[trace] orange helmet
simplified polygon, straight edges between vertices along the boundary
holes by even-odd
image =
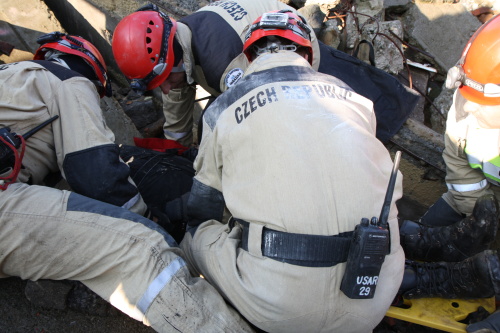
[[[282,10],[265,13],[260,17],[256,19],[250,27],[247,33],[243,49],[243,51],[249,60],[251,60],[252,50],[251,46],[256,42],[262,38],[270,36],[275,36],[287,39],[296,44],[307,48],[310,56],[308,61],[312,64],[312,47],[310,39],[311,30],[306,24],[305,19],[295,14],[290,10]],[[294,50],[285,45],[276,45],[271,48],[269,47],[264,51],[271,51],[281,49]]]
[[[94,82],[98,89],[100,97],[107,96],[111,96],[111,86],[107,71],[106,65],[102,56],[95,46],[86,40],[79,36],[70,35],[59,32],[54,32],[40,36],[37,40],[37,43],[41,45],[36,51],[34,56],[34,60],[44,60],[47,52],[51,50],[56,50],[66,54],[75,55],[84,59],[92,68],[99,82]]]
[[[468,42],[457,65],[450,69],[446,81],[447,88],[459,88],[460,93],[468,100],[483,105],[500,105],[500,15],[496,15],[477,30]]]
[[[133,90],[140,91],[150,90],[159,86],[169,75],[172,70],[174,62],[173,42],[177,26],[176,21],[170,18],[165,14],[160,11],[156,5],[150,4],[127,16],[119,22],[114,32],[112,43],[112,48],[115,59],[120,69],[127,78],[131,80],[131,86]]]

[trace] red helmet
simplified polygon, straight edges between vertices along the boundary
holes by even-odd
[[[295,14],[289,10],[283,10],[265,13],[260,17],[256,19],[250,27],[246,36],[246,40],[244,44],[243,51],[249,60],[251,59],[253,49],[249,47],[262,38],[270,36],[275,36],[287,39],[300,46],[307,47],[309,54],[309,62],[312,63],[312,47],[310,39],[311,30],[306,24],[305,19]]]
[[[174,62],[173,41],[177,26],[176,21],[170,18],[165,14],[158,10],[157,5],[148,5],[141,8],[137,11],[127,16],[119,22],[114,32],[112,43],[112,48],[115,59],[120,69],[127,78],[131,80],[131,87],[135,90],[142,91],[154,89],[160,85],[169,75],[172,70]]]
[[[106,65],[102,56],[95,46],[86,40],[79,36],[70,35],[59,32],[54,32],[41,36],[37,39],[37,43],[41,45],[36,51],[34,56],[34,60],[45,60],[45,54],[50,50],[56,50],[64,53],[78,56],[84,59],[92,68],[99,82],[94,82],[98,88],[100,97],[107,96],[111,96],[111,86],[109,78],[108,78]]]
[[[454,88],[458,87],[461,94],[467,99],[478,104],[487,105],[500,105],[500,15],[496,15],[477,30],[468,42],[463,52],[459,63],[448,71],[446,86],[449,88]]]

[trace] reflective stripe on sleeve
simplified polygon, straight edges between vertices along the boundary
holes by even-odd
[[[175,133],[177,132],[172,132],[165,130],[164,129],[164,134],[166,137],[170,137],[175,139],[176,140],[177,140],[186,136],[190,132],[181,132]]]
[[[158,295],[163,288],[169,283],[172,278],[180,269],[186,265],[185,261],[182,258],[178,257],[167,266],[155,279],[150,285],[139,301],[137,307],[141,313],[145,314],[151,305],[154,300]]]
[[[487,186],[488,182],[485,178],[483,180],[477,183],[471,184],[451,184],[447,183],[447,187],[449,190],[453,190],[459,192],[466,192],[470,191],[479,190]]]
[[[499,180],[500,171],[500,167],[492,163],[488,162],[483,164],[483,173],[486,174],[496,182],[500,181]]]

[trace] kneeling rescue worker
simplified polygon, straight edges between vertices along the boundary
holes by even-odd
[[[195,164],[196,174],[188,203],[188,231],[181,244],[190,262],[232,304],[254,325],[267,332],[370,332],[382,319],[396,294],[403,275],[404,254],[399,243],[396,201],[401,195],[401,176],[395,181],[394,197],[389,203],[390,247],[388,233],[382,236],[384,247],[377,277],[361,273],[347,282],[360,284],[359,294],[345,293],[341,288],[353,232],[362,219],[372,217],[381,211],[393,164],[386,148],[375,136],[376,124],[372,102],[354,92],[348,85],[334,77],[316,72],[311,66],[314,57],[309,36],[311,32],[300,17],[288,11],[266,13],[250,26],[243,51],[252,62],[239,82],[216,99],[203,115],[203,137]]]

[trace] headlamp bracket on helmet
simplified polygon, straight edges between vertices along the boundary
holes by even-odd
[[[453,89],[458,88],[464,85],[484,94],[485,97],[493,98],[494,97],[500,97],[500,85],[492,83],[483,84],[469,78],[465,73],[462,66],[463,64],[463,58],[457,64],[448,70],[445,85],[449,89]]]
[[[245,39],[247,40],[251,35],[255,31],[261,29],[267,30],[274,29],[290,30],[305,39],[310,40],[311,29],[304,23],[305,21],[302,17],[298,16],[304,21],[296,20],[297,26],[305,31],[302,31],[292,24],[287,21],[291,18],[285,13],[292,11],[288,10],[282,10],[278,12],[268,13],[264,13],[261,18],[260,22],[252,25],[249,29],[246,35]]]
[[[64,33],[63,33],[56,31],[57,32],[53,32],[46,34],[45,34],[37,38],[36,42],[41,45],[48,43],[55,42],[57,42],[61,40],[63,36],[68,36]]]
[[[267,28],[286,29],[287,29],[289,16],[287,14],[283,13],[264,13],[262,16],[261,20],[259,23],[259,28],[263,29]]]

